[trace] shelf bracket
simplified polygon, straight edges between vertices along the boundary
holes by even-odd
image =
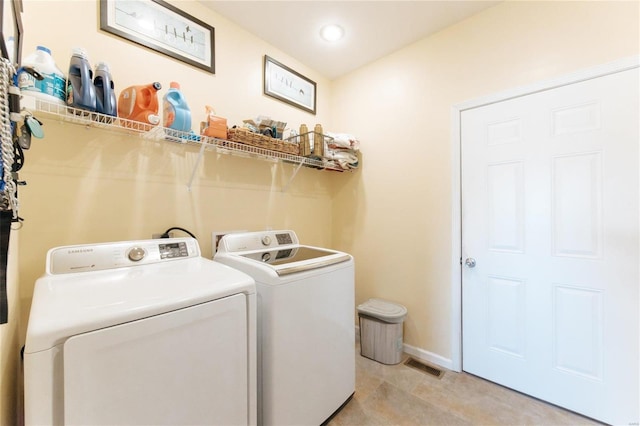
[[[293,174],[289,179],[289,180],[285,186],[283,187],[282,192],[286,192],[302,166],[304,164],[305,160],[304,156],[303,158],[301,158],[300,162],[297,166]]]
[[[198,167],[203,157],[206,145],[206,143],[205,142],[201,142],[201,147],[197,158],[195,163],[187,186],[187,189],[190,193],[192,185]]]

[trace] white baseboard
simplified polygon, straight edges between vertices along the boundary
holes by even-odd
[[[443,357],[437,354],[406,344],[408,343],[403,343],[403,351],[409,355],[419,360],[453,371],[453,363],[451,359]],[[359,327],[357,324],[355,327],[355,341],[359,343],[360,337]]]
[[[419,360],[427,362],[449,370],[453,370],[453,364],[451,359],[443,357],[437,354],[404,343],[403,348],[404,352]]]

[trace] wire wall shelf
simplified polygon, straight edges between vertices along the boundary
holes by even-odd
[[[97,128],[121,134],[129,134],[156,141],[163,141],[200,146],[200,151],[188,184],[189,191],[196,174],[196,170],[200,163],[205,151],[214,151],[218,153],[270,161],[291,163],[297,166],[289,181],[282,190],[286,190],[302,166],[317,169],[343,172],[343,169],[333,163],[283,152],[271,150],[238,142],[198,135],[192,132],[184,132],[103,114],[70,107],[63,105],[28,96],[23,96],[21,101],[23,108],[45,118],[55,118],[65,122],[81,125],[90,128]]]

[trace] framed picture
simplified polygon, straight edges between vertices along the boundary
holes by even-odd
[[[316,83],[270,57],[266,55],[264,57],[264,94],[282,101],[316,115]]]
[[[23,30],[21,17],[22,7],[22,0],[0,0],[0,52],[3,58],[8,59],[11,64],[19,64],[21,59],[22,37]]]
[[[207,24],[191,16],[162,0],[100,0],[100,29],[121,37],[214,74],[215,70],[214,39],[214,28]]]

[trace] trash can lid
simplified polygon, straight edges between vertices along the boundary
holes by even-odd
[[[358,305],[357,309],[359,313],[366,315],[391,323],[398,323],[402,322],[407,314],[407,309],[402,305],[379,299],[372,298],[362,304]]]

